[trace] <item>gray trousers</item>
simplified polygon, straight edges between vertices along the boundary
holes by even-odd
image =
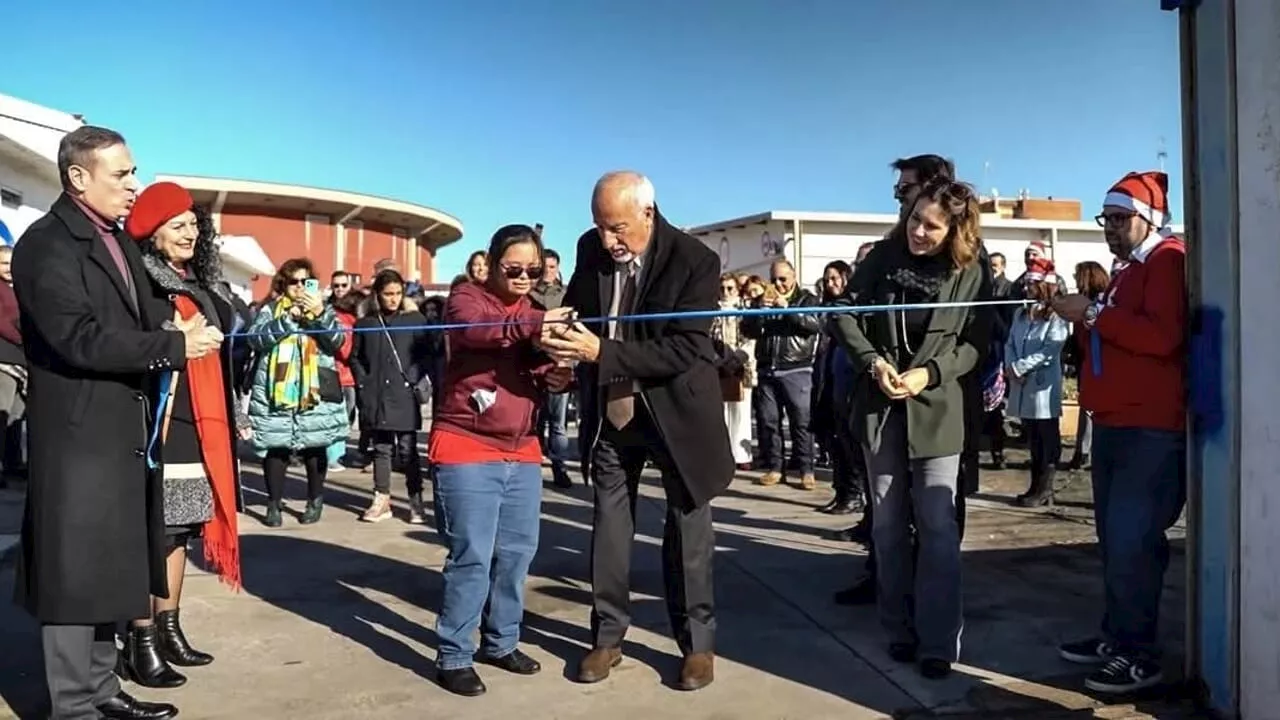
[[[50,720],[96,720],[103,716],[96,708],[120,693],[121,687],[114,673],[117,655],[114,625],[42,625],[43,657],[51,704]]]
[[[917,644],[919,658],[957,662],[963,624],[960,538],[956,512],[957,483],[960,455],[911,460],[907,457],[906,408],[896,404],[885,421],[878,447],[865,448],[873,510],[872,530],[876,567],[878,612],[891,643]],[[918,553],[912,545],[912,519],[917,535]]]
[[[646,460],[651,457],[661,471],[667,506],[662,547],[663,573],[667,609],[675,640],[683,655],[714,651],[715,624],[713,582],[714,534],[710,504],[694,507],[664,443],[643,404],[637,401],[635,418],[622,430],[615,429],[606,419],[596,446],[593,465],[594,511],[590,561],[593,598],[591,625],[594,647],[620,647],[630,622],[631,557],[633,553],[638,485]]]

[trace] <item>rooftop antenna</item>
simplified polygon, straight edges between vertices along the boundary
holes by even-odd
[[[1158,165],[1160,172],[1165,172],[1165,163],[1168,156],[1166,149],[1165,139],[1162,135],[1159,139],[1159,148],[1157,153]]]
[[[991,165],[990,161],[984,161],[983,173],[983,180],[982,187],[990,187],[989,180]],[[994,190],[993,193],[994,196]]]

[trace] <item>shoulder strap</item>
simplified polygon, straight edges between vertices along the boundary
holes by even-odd
[[[383,333],[389,345],[399,372],[407,385],[412,387],[413,383],[408,378],[400,356],[381,313],[379,313],[377,317]]]

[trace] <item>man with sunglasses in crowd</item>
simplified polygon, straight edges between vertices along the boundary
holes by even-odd
[[[781,482],[787,469],[799,473],[801,489],[812,490],[816,487],[814,472],[814,441],[810,426],[810,404],[813,381],[813,367],[823,316],[816,314],[795,313],[786,315],[748,316],[741,318],[741,333],[756,340],[755,353],[758,371],[758,382],[752,397],[757,426],[760,466],[765,472],[756,482],[763,486],[773,486]],[[818,298],[798,284],[795,267],[787,260],[780,258],[772,263],[770,271],[774,291],[761,298],[761,307],[813,307],[819,304]],[[789,425],[791,443],[789,463],[784,464],[784,446],[780,422],[785,411]]]

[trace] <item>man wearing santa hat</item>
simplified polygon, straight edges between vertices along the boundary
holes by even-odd
[[[1103,563],[1105,599],[1100,635],[1060,646],[1060,654],[1069,661],[1100,666],[1085,682],[1095,692],[1125,693],[1161,683],[1157,631],[1163,579],[1170,555],[1166,532],[1178,519],[1185,505],[1185,375],[1186,317],[1185,244],[1169,230],[1167,176],[1160,172],[1129,173],[1109,191],[1097,221],[1104,229],[1110,251],[1124,263],[1098,304],[1081,294],[1057,298],[1053,309],[1075,323],[1083,351],[1080,374],[1080,405],[1094,415],[1092,479],[1096,526]]]

